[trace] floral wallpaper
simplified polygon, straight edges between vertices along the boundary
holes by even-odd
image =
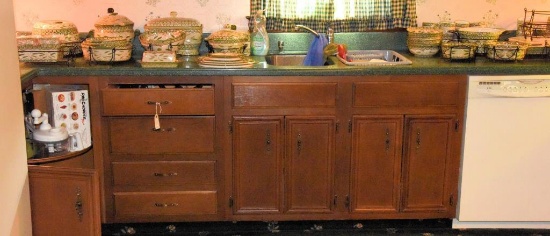
[[[107,13],[107,8],[112,7],[116,12],[129,18],[135,23],[135,28],[143,31],[143,26],[148,20],[160,17],[168,17],[171,11],[176,11],[179,17],[193,18],[202,23],[204,32],[213,32],[219,30],[226,23],[236,24],[238,29],[247,29],[247,21],[245,17],[249,14],[249,0],[243,0],[18,0],[13,2],[16,19],[16,29],[20,31],[30,31],[34,22],[41,20],[66,20],[75,23],[81,32],[86,32],[93,29],[93,25],[96,20]],[[419,26],[423,22],[456,21],[460,20],[472,22],[483,22],[490,26],[508,29],[516,29],[518,19],[524,19],[524,9],[533,10],[550,10],[550,0],[417,0],[417,12]]]
[[[17,31],[31,31],[34,23],[39,20],[65,20],[75,23],[80,32],[86,32],[94,28],[94,23],[98,18],[107,14],[107,9],[111,7],[119,14],[127,17],[134,22],[135,28],[143,31],[143,27],[148,20],[160,17],[170,17],[170,12],[174,11],[178,13],[178,17],[193,18],[202,23],[204,32],[213,32],[221,29],[223,25],[229,23],[237,25],[237,29],[247,29],[248,22],[245,17],[249,14],[249,4],[247,0],[16,0],[14,4],[16,27]]]
[[[420,26],[424,22],[455,21],[480,22],[490,27],[496,27],[511,30],[517,29],[517,24],[518,20],[523,20],[525,15],[525,9],[528,9],[528,16],[529,18],[532,10],[545,11],[550,11],[550,0],[459,0],[448,0],[444,1],[438,0],[417,0],[417,6],[418,22]],[[546,22],[549,19],[537,18],[534,20]]]

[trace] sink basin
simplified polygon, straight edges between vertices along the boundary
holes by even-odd
[[[265,56],[265,61],[266,59],[267,64],[275,66],[301,66],[303,65],[303,61],[306,56],[305,54],[271,54],[273,55],[269,55]],[[334,65],[334,61],[328,59],[323,66]]]
[[[347,55],[347,60],[343,59],[338,56],[332,56],[328,58],[324,65],[327,66],[338,64],[343,64],[349,66],[380,66],[403,65],[408,65],[412,64],[412,61],[400,54],[392,50],[350,50]],[[307,54],[272,54],[264,57],[268,65],[277,66],[303,66],[303,61]]]
[[[400,65],[408,65],[412,64],[412,61],[400,54],[394,51],[390,50],[356,50],[352,51],[348,51],[346,60],[338,56],[338,59],[343,63],[349,66],[377,66]]]

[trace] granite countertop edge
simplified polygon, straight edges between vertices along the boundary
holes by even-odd
[[[316,67],[296,66],[290,67],[266,65],[264,57],[252,57],[258,62],[253,68],[235,69],[200,68],[194,58],[188,58],[179,63],[178,68],[142,68],[138,61],[133,61],[101,65],[92,65],[79,58],[71,65],[65,63],[43,64],[37,64],[21,63],[20,69],[21,73],[21,79],[25,80],[37,76],[355,76],[378,75],[411,75],[432,74],[436,75],[447,74],[481,75],[542,74],[550,74],[550,59],[544,58],[526,59],[522,61],[495,61],[484,58],[478,58],[474,61],[466,61],[454,62],[437,57],[423,58],[406,55],[413,63],[409,65],[367,66],[347,66],[341,63],[336,65]]]

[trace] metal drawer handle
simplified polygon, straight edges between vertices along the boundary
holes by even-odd
[[[158,104],[163,105],[171,104],[173,102],[169,101],[163,101],[159,102],[153,101],[147,101],[146,103],[149,105],[154,105]]]
[[[168,177],[177,176],[178,174],[177,172],[169,173],[159,173],[155,172],[153,175],[157,177]]]
[[[77,186],[76,193],[76,197],[75,208],[77,216],[80,222],[82,222],[83,218],[83,207],[82,192],[80,188],[78,187]]]
[[[177,203],[155,203],[155,205],[154,203],[155,207],[160,207],[164,208],[169,207],[176,207],[180,205]]]
[[[171,127],[173,128],[161,128],[157,129],[153,128],[152,131],[157,132],[173,132],[177,129],[175,128]]]

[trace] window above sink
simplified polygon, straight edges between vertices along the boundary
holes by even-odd
[[[416,26],[417,17],[416,12],[416,4],[414,0],[251,0],[251,5],[250,12],[252,16],[259,10],[265,10],[264,14],[267,16],[267,29],[271,32],[294,32],[294,26],[298,24],[307,26],[318,32],[325,32],[329,26],[336,32],[359,32],[387,30]]]

